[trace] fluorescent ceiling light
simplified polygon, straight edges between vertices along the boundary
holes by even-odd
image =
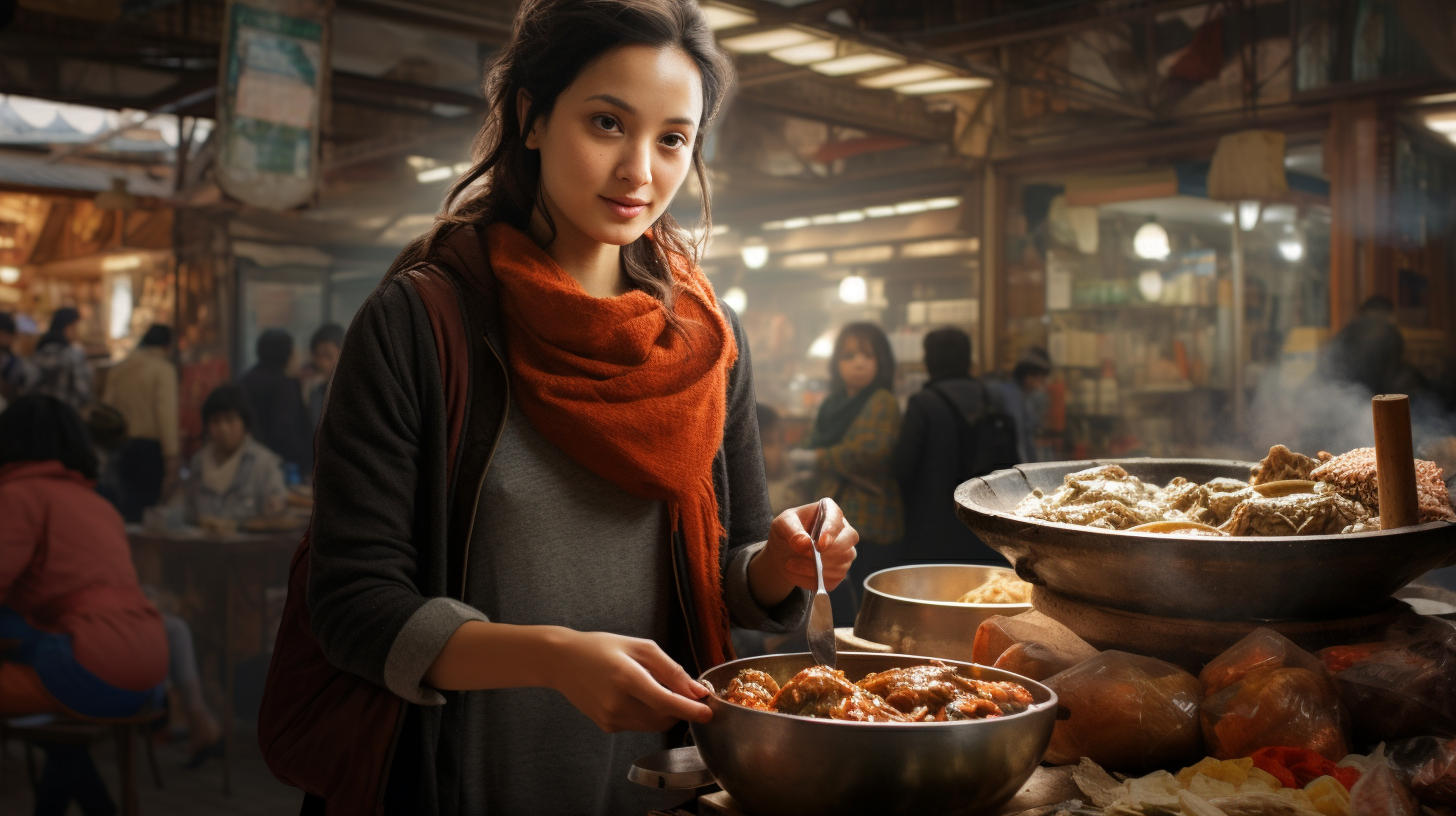
[[[927,209],[932,210],[948,209],[956,207],[961,203],[961,198],[952,196],[928,199],[924,202]]]
[[[728,233],[731,229],[730,225],[723,224],[716,224],[712,226],[711,235],[716,237]]]
[[[893,71],[859,79],[858,83],[863,86],[876,89],[890,88],[908,83],[921,82],[946,77],[952,74],[950,70],[936,66],[923,64],[909,66]]]
[[[1295,238],[1287,238],[1277,242],[1277,247],[1281,255],[1289,262],[1297,262],[1302,259],[1305,249],[1303,242]]]
[[[896,214],[896,208],[891,205],[878,205],[864,208],[865,213],[868,217],[873,218],[892,216]]]
[[[862,210],[848,210],[835,214],[835,220],[839,223],[848,223],[862,221],[867,217]]]
[[[416,177],[418,182],[423,184],[428,183],[432,183],[445,180],[452,178],[457,174],[453,167],[446,165],[441,166],[428,169],[418,172]]]
[[[890,260],[894,255],[894,247],[890,245],[876,245],[840,250],[833,253],[833,263],[844,265],[878,263]]]
[[[782,267],[796,269],[816,267],[826,265],[830,260],[827,252],[803,252],[784,256],[781,262]]]
[[[724,48],[735,53],[746,54],[759,54],[817,41],[820,37],[799,29],[784,27],[725,39],[720,43]]]
[[[911,214],[923,212],[929,209],[924,201],[911,201],[904,202],[894,205],[894,210],[896,214]]]
[[[142,257],[132,254],[113,255],[103,258],[100,265],[103,272],[117,272],[138,269],[142,264]]]
[[[981,77],[951,77],[907,84],[894,87],[896,91],[905,94],[918,95],[955,92],[982,89],[989,87],[993,84],[991,79]]]
[[[979,238],[972,237],[964,239],[938,239],[904,244],[900,248],[900,254],[902,258],[918,258],[941,257],[963,254],[971,254],[979,251]]]
[[[751,12],[734,7],[711,3],[700,6],[711,30],[716,31],[757,23],[757,17]]]
[[[1444,113],[1434,114],[1425,117],[1425,123],[1427,127],[1435,131],[1443,133],[1451,133],[1456,132],[1456,112],[1448,112]]]
[[[811,70],[830,76],[843,76],[900,65],[904,63],[903,58],[894,55],[870,52],[833,59],[811,65]]]
[[[795,218],[787,219],[782,222],[782,229],[791,230],[809,226],[811,223],[811,219],[806,217],[797,217]]]
[[[805,65],[832,59],[837,55],[838,44],[834,39],[826,39],[816,42],[812,42],[771,51],[769,56],[786,63],[794,65]]]
[[[823,214],[814,216],[810,220],[812,225],[821,226],[839,223],[837,216],[834,214]]]
[[[453,169],[456,175],[462,175],[468,172],[471,168],[473,166],[471,162],[465,161],[467,162],[460,162],[453,165]]]

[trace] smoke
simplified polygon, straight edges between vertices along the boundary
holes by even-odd
[[[1302,381],[1290,383],[1286,372],[1275,366],[1260,382],[1248,414],[1246,442],[1261,455],[1272,445],[1283,444],[1298,452],[1313,456],[1322,450],[1337,454],[1359,447],[1374,446],[1371,400],[1376,395],[1364,386],[1324,376],[1319,373],[1311,374]],[[1411,394],[1412,428],[1416,451],[1438,446],[1440,440],[1456,436],[1456,413],[1449,411],[1439,398],[1427,389]]]

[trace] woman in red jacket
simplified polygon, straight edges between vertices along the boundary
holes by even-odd
[[[0,416],[0,553],[0,718],[48,712],[101,720],[131,716],[161,701],[169,657],[161,615],[142,594],[132,562],[121,516],[94,488],[97,462],[83,425],[75,410],[55,398],[39,395],[20,398]],[[87,814],[109,812],[109,798],[86,752],[73,746],[47,746],[48,758],[35,813],[62,813],[73,795]]]

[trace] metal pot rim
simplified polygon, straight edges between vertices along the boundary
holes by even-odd
[[[915,604],[958,609],[1029,610],[1033,607],[1030,602],[997,604],[991,603],[963,603],[955,601],[940,601],[896,595],[872,587],[870,583],[875,577],[884,573],[917,569],[951,567],[967,567],[1003,571],[1016,576],[1015,569],[1007,567],[973,564],[935,563],[937,564],[918,564],[897,566],[880,570],[866,577],[864,584],[865,591],[886,599]]]
[[[1028,718],[1049,708],[1055,710],[1059,704],[1057,693],[1046,685],[1006,670],[957,660],[896,653],[852,652],[841,652],[839,656],[860,656],[876,658],[903,658],[931,662],[940,662],[950,666],[972,668],[992,672],[1020,685],[1035,693],[1038,689],[1046,693],[1047,700],[1031,704],[1025,711],[1010,715],[972,720],[933,722],[861,722],[808,717],[761,710],[738,705],[724,700],[716,687],[706,679],[708,674],[739,664],[751,664],[766,657],[787,658],[801,656],[813,660],[809,652],[755,656],[735,659],[713,667],[699,676],[698,680],[711,690],[710,696],[720,705],[733,707],[736,714],[788,720],[805,727],[824,728],[838,728],[845,727],[892,732],[916,729],[971,727],[986,723],[1004,723]]]
[[[1405,535],[1456,526],[1454,522],[1434,521],[1392,530],[1373,530],[1356,533],[1337,533],[1320,535],[1252,536],[1207,536],[1115,530],[1031,518],[1000,510],[970,499],[970,485],[977,483],[989,483],[990,479],[1000,474],[1021,471],[1024,466],[1017,466],[968,480],[957,487],[953,497],[964,512],[1008,523],[1021,524],[1034,528],[1041,527],[1069,530],[1110,539],[1131,537],[1140,540],[1187,540],[1250,544],[1270,548],[1280,545],[1297,545],[1323,541],[1355,541]],[[1250,467],[1258,463],[1233,460],[1218,460],[1194,458],[1167,458],[1146,457],[1140,458],[1079,460],[1060,462],[1037,463],[1036,467],[1072,465],[1081,470],[1107,465],[1152,465],[1169,463]]]

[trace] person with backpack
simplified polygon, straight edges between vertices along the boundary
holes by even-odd
[[[668,209],[690,172],[707,185],[703,140],[732,83],[732,69],[696,0],[527,0],[485,83],[488,110],[471,167],[453,183],[433,227],[407,247],[349,325],[318,430],[312,523],[295,559],[259,719],[259,743],[273,773],[309,792],[302,814],[630,814],[676,806],[694,794],[641,787],[627,778],[633,760],[683,743],[684,722],[712,718],[698,674],[733,658],[730,627],[793,632],[806,615],[817,549],[827,583],[838,584],[854,559],[857,536],[836,505],[828,507],[822,536],[811,538],[815,504],[770,514],[748,344],[735,312],[716,297],[687,232]]]
[[[1010,380],[999,383],[1001,400],[1005,410],[1016,422],[1017,430],[1018,462],[1033,462],[1040,461],[1037,450],[1036,439],[1048,408],[1046,386],[1052,366],[1048,353],[1040,347],[1031,347],[1024,352],[1013,369]]]
[[[929,381],[909,399],[899,439],[894,451],[893,468],[905,505],[905,560],[923,562],[961,562],[1004,565],[1006,560],[976,537],[957,517],[953,496],[956,487],[968,479],[1017,463],[1017,441],[1014,422],[1006,413],[994,389],[970,375],[972,339],[963,331],[953,327],[928,332],[922,342]]]

